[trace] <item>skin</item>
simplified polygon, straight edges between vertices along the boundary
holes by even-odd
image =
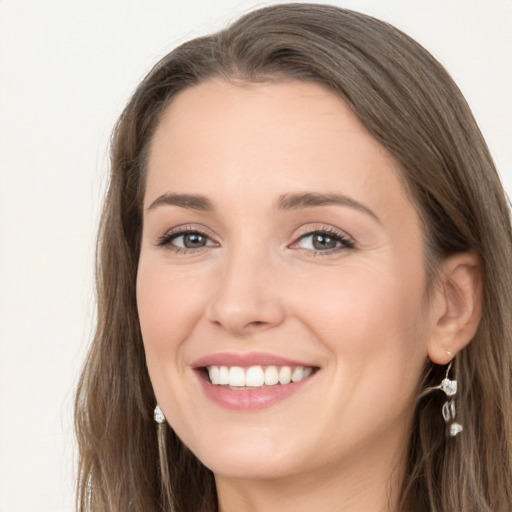
[[[148,163],[142,241],[137,286],[137,301],[149,372],[157,400],[171,426],[201,461],[215,473],[221,511],[389,511],[395,509],[420,374],[433,346],[441,360],[449,346],[454,354],[460,347],[439,334],[443,318],[448,323],[449,301],[441,294],[427,301],[424,246],[419,216],[400,182],[398,166],[386,150],[373,139],[339,97],[319,85],[302,82],[241,83],[209,81],[180,93],[165,112],[152,141]],[[222,408],[205,396],[193,364],[199,358],[218,352],[245,353],[258,351],[302,361],[319,369],[299,392],[263,410],[239,412]],[[284,209],[275,207],[280,197],[305,192],[342,195],[351,200],[342,203]],[[169,193],[202,195],[212,203],[211,211],[155,202]],[[328,229],[351,243],[339,242],[333,250],[313,249],[311,234]],[[204,247],[173,250],[185,242],[179,232],[195,230],[207,236]],[[452,262],[460,274],[461,262]]]

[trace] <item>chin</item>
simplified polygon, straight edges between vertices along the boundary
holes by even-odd
[[[193,451],[198,459],[217,476],[244,480],[280,478],[289,475],[298,471],[300,462],[297,458],[298,448],[294,452],[274,450],[270,443],[261,439],[251,439],[246,442],[230,442],[224,445],[216,443],[213,447],[205,446],[198,450]]]

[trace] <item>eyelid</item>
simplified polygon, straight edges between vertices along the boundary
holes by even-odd
[[[218,246],[219,244],[213,235],[205,227],[196,225],[181,225],[170,229],[163,235],[157,238],[155,245],[162,247],[178,251],[181,249],[184,251],[198,251],[207,247]],[[171,246],[170,241],[174,238],[191,233],[195,233],[203,236],[213,242],[213,245],[209,245],[204,247],[194,249],[186,248],[181,248],[177,246]]]
[[[344,250],[355,248],[356,243],[354,239],[344,231],[329,225],[319,225],[317,226],[312,226],[304,227],[296,236],[293,242],[287,247],[292,248],[301,249],[304,251],[308,252],[328,254]],[[343,246],[328,250],[305,249],[300,247],[292,247],[298,244],[301,240],[309,236],[315,235],[316,234],[321,234],[326,235],[340,242]]]
[[[327,254],[355,248],[355,240],[343,230],[334,227],[330,225],[310,225],[301,228],[294,238],[294,240],[287,248],[300,249],[308,253],[318,253]],[[155,245],[177,252],[187,252],[191,253],[196,252],[220,245],[214,236],[210,234],[210,230],[200,225],[181,225],[170,229],[162,236],[156,239]],[[339,242],[342,245],[332,249],[321,250],[305,248],[296,246],[302,239],[316,234],[323,234]],[[195,233],[203,236],[213,243],[197,248],[184,248],[171,244],[171,239],[191,233]]]

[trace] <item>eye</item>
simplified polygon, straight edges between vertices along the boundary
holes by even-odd
[[[318,230],[302,235],[297,241],[292,244],[291,248],[300,248],[308,251],[330,253],[339,250],[354,248],[354,243],[350,238],[343,234],[332,230]]]
[[[176,246],[181,248],[194,249],[200,248],[208,245],[209,240],[206,236],[200,233],[196,232],[190,232],[173,236],[170,241]]]
[[[172,232],[165,235],[159,240],[157,245],[179,252],[185,252],[192,251],[212,246],[217,246],[218,244],[212,240],[209,236],[202,232],[195,230],[183,230],[176,232]]]

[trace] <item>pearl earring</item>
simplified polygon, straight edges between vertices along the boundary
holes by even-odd
[[[166,419],[162,411],[159,406],[157,404],[154,410],[154,419],[156,423],[161,424],[165,422],[167,420]]]

